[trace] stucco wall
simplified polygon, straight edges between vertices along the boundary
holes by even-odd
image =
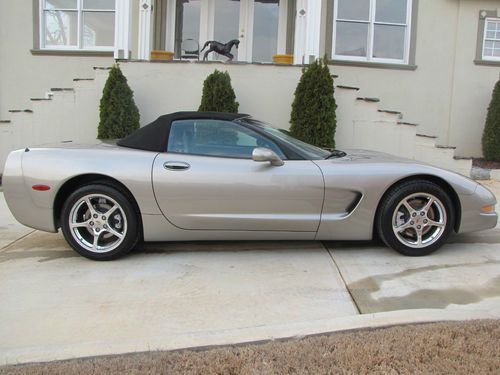
[[[30,97],[42,97],[52,87],[71,87],[73,78],[79,77],[84,78],[93,77],[92,67],[98,65],[109,65],[113,63],[113,57],[65,56],[32,55],[30,51],[33,47],[33,0],[19,0],[15,1],[2,1],[0,13],[0,119],[9,119],[8,110],[31,108]]]
[[[479,15],[481,9],[493,10],[500,7],[500,0],[419,0],[416,48],[416,70],[381,69],[349,66],[331,66],[332,73],[340,75],[336,83],[361,87],[360,95],[381,98],[380,108],[404,111],[405,120],[420,124],[419,133],[439,136],[441,144],[458,146],[457,156],[481,156],[480,142],[486,111],[494,84],[499,77],[500,67],[474,65]],[[2,2],[0,16],[0,119],[9,119],[8,109],[31,108],[30,97],[40,97],[52,87],[71,87],[73,77],[93,77],[92,66],[110,66],[113,62],[112,57],[68,56],[50,56],[32,55],[30,50],[33,46],[33,25],[32,0]],[[277,98],[273,103],[258,101],[260,91],[278,84],[287,86],[288,92],[292,93],[301,69],[294,68],[293,80],[269,74],[273,68],[253,65],[226,65],[229,70],[234,71],[239,78],[235,81],[240,95],[246,95],[244,103],[251,103],[250,96],[255,95],[256,99],[249,109],[242,105],[241,110],[253,113],[271,113],[266,118],[285,127],[288,119],[278,119],[273,113],[273,105],[289,107],[290,99]],[[175,81],[181,86],[184,78],[194,87],[182,88],[189,98],[199,94],[203,79],[211,70],[210,65],[196,77],[187,77],[180,64],[176,71]],[[132,57],[136,57],[139,0],[133,0],[132,29],[131,35]],[[186,108],[186,95],[169,99],[164,111],[193,108]],[[244,77],[262,76],[261,83],[257,85],[249,79],[245,82]],[[323,19],[321,41],[325,44],[327,30]]]

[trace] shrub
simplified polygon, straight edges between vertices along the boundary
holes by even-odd
[[[227,71],[223,72],[216,70],[206,78],[203,85],[203,90],[201,102],[198,111],[211,111],[222,112],[237,113],[238,111],[239,104],[236,100],[236,97],[233,89],[231,85],[231,79]]]
[[[100,120],[98,128],[98,139],[112,139],[123,138],[139,128],[139,121],[140,117],[138,109],[133,98],[133,92],[128,85],[127,80],[121,71],[118,65],[114,65],[109,72],[109,75],[103,90],[103,94],[100,103]]]
[[[334,139],[336,126],[336,104],[334,96],[334,83],[325,59],[318,60],[303,69],[302,75],[295,91],[292,105],[290,133],[294,136],[303,141],[320,147],[329,148],[335,148],[335,143]]]
[[[498,81],[495,86],[490,104],[488,110],[485,127],[483,132],[482,141],[482,145],[484,157],[488,160],[495,161],[500,161],[500,81]]]

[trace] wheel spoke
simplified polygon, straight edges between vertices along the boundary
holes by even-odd
[[[421,230],[417,230],[416,232],[417,236],[417,244],[418,246],[422,245],[422,232]]]
[[[409,220],[409,221],[399,226],[394,228],[394,230],[398,233],[399,233],[407,229],[412,227],[411,223],[410,225],[411,220]]]
[[[413,207],[411,207],[411,206],[406,199],[404,200],[402,201],[404,202],[402,202],[405,207],[408,211],[410,215],[415,211]]]
[[[98,243],[100,235],[103,232],[95,234],[94,233],[93,244],[93,249],[96,250],[98,249]]]
[[[432,221],[434,220],[429,220],[427,224],[427,226],[433,226],[441,228],[445,226],[445,224],[440,222]]]
[[[423,211],[427,214],[428,211],[432,205],[435,201],[434,198],[430,197],[429,196],[429,200],[426,204],[422,210]]]
[[[89,220],[82,222],[69,223],[71,228],[76,228],[87,227],[89,224],[91,220],[89,218]]]
[[[109,226],[108,224],[108,228],[107,228],[103,230],[111,234],[120,239],[123,237],[123,234],[110,227]]]
[[[103,215],[106,215],[104,216],[109,217],[118,207],[117,205],[113,205],[111,208],[106,211]]]
[[[88,197],[86,197],[85,200],[85,202],[89,209],[89,211],[91,215],[91,216],[96,213],[96,211],[91,202],[90,198]]]

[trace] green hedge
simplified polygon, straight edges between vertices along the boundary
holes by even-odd
[[[109,75],[103,90],[103,94],[100,103],[100,120],[98,128],[98,139],[116,139],[125,137],[134,131],[139,128],[139,120],[140,118],[139,111],[133,99],[133,92],[129,86],[126,78],[121,71],[118,65],[114,65],[109,71]]]
[[[337,107],[334,96],[334,83],[325,59],[315,61],[303,70],[302,75],[295,91],[290,123],[291,123],[290,131],[292,135],[303,141],[320,147],[329,148],[335,148],[336,115],[335,111]]]
[[[489,106],[484,130],[482,140],[482,145],[484,157],[488,160],[493,161],[500,161],[500,81],[498,81],[494,88],[491,101]]]

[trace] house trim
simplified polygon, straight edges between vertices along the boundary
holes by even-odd
[[[332,59],[328,59],[327,62],[330,65],[345,66],[360,67],[369,68],[384,69],[401,70],[414,71],[418,68],[417,65],[409,64],[385,63],[377,62],[359,61],[355,61]]]
[[[111,51],[103,51],[81,50],[76,50],[54,49],[44,49],[34,48],[30,50],[32,55],[37,55],[58,56],[56,55],[63,56],[106,56],[113,57],[115,52]]]

